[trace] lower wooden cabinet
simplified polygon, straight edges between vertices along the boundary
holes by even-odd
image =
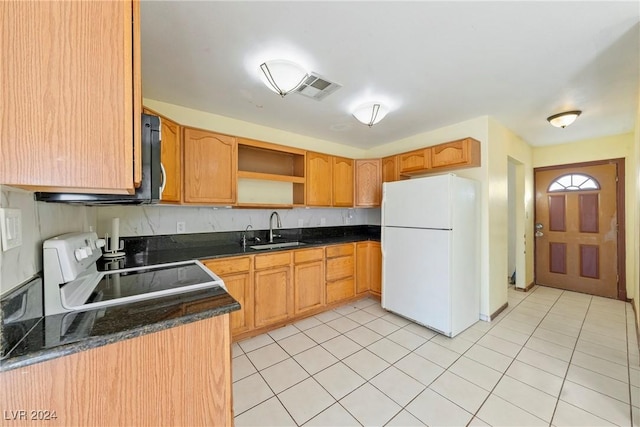
[[[230,323],[232,335],[248,332],[254,328],[253,288],[252,271],[252,258],[249,256],[234,257],[205,261],[204,265],[217,275],[223,280],[230,295],[240,303],[241,309],[230,314]]]
[[[347,244],[328,246],[326,249],[326,300],[327,304],[350,298],[355,296],[355,243],[349,243]]]
[[[287,319],[293,312],[293,296],[291,266],[291,251],[285,251],[276,253],[255,256],[254,289],[254,322],[256,328],[270,325]]]
[[[366,242],[360,242],[356,243],[356,294],[361,294],[370,291],[377,295],[381,295],[381,247],[379,242],[368,241]]]
[[[233,421],[231,397],[231,358],[229,328],[229,316],[225,314],[124,340],[1,373],[0,380],[3,389],[12,391],[0,393],[0,405],[8,411],[27,410],[27,418],[8,423],[5,417],[3,426],[95,426],[99,425],[120,426],[230,426]],[[31,421],[30,412],[55,411],[55,419]]]
[[[325,297],[324,248],[309,249],[294,251],[294,314],[297,315],[311,310],[318,309],[325,305]]]

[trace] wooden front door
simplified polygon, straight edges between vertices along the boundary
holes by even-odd
[[[618,228],[617,195],[617,174],[618,164],[614,163],[536,170],[535,175],[536,199],[535,225],[536,247],[536,283],[543,285],[618,299]]]

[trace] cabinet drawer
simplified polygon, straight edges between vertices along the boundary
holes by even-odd
[[[326,254],[327,258],[340,257],[338,256],[353,255],[354,253],[354,248],[353,244],[344,244],[342,245],[328,246],[326,249]]]
[[[328,304],[348,298],[353,297],[355,294],[354,281],[352,277],[348,279],[340,280],[335,282],[327,283],[327,291],[326,300]]]
[[[324,257],[324,252],[323,248],[316,248],[312,249],[298,250],[294,251],[294,263],[296,264],[313,261],[322,260]]]
[[[332,281],[349,277],[353,277],[354,273],[354,256],[347,256],[343,257],[339,257],[326,260],[326,281]]]
[[[204,261],[203,264],[213,272],[218,275],[221,276],[234,273],[242,272],[246,272],[250,270],[251,262],[251,257],[247,256],[243,257]]]
[[[255,255],[255,269],[261,269],[282,266],[287,266],[291,264],[291,251],[285,251],[273,254]]]

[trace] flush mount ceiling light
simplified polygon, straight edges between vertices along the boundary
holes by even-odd
[[[370,127],[379,122],[385,117],[389,110],[386,106],[378,102],[370,102],[357,107],[352,113],[355,118],[362,123]]]
[[[555,127],[564,128],[569,125],[573,123],[581,113],[580,109],[579,110],[571,111],[555,114],[547,118],[550,124]]]
[[[295,90],[304,82],[307,77],[307,71],[301,66],[293,62],[286,60],[271,60],[261,63],[260,68],[263,73],[261,77],[263,81],[268,88],[282,97]]]

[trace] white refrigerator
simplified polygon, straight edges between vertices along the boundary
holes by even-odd
[[[480,223],[479,218],[479,182],[450,174],[383,183],[381,244],[382,242],[382,307],[452,338],[479,320],[480,267],[479,254]]]

